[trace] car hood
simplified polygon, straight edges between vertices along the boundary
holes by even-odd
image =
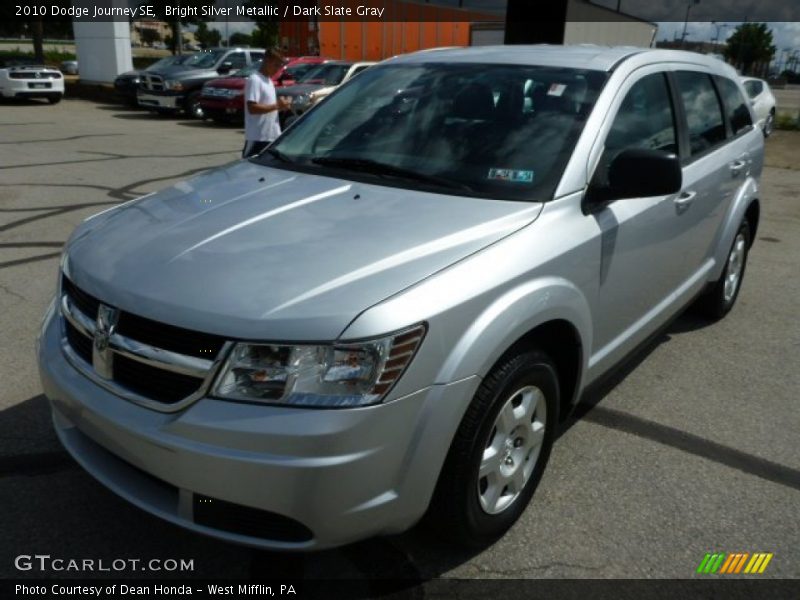
[[[290,96],[298,96],[316,91],[326,86],[319,84],[298,84],[294,85],[281,87],[281,95]]]
[[[150,71],[148,71],[148,74],[158,75],[167,78],[180,79],[210,77],[219,77],[218,73],[215,69],[195,68],[188,68],[184,65],[178,64]]]
[[[247,78],[245,77],[227,77],[223,78],[215,79],[204,84],[208,87],[231,89],[244,89]]]
[[[71,281],[106,303],[154,320],[234,338],[280,341],[335,340],[360,312],[532,222],[540,213],[542,204],[460,197],[381,186],[272,168],[241,160],[85,220],[69,239],[62,264]]]

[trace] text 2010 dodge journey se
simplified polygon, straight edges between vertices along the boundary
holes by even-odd
[[[714,59],[683,52],[624,48],[523,46],[425,51],[388,60],[353,79],[305,115],[260,156],[223,167],[89,218],[76,230],[64,249],[57,295],[44,320],[38,351],[42,378],[60,440],[77,461],[99,480],[137,506],[193,530],[244,544],[281,549],[317,549],[407,529],[424,517],[465,544],[485,544],[503,533],[522,513],[543,473],[558,425],[584,390],[695,298],[717,319],[729,311],[737,297],[758,220],[763,141],[734,70]]]

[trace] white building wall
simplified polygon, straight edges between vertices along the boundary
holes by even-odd
[[[132,69],[131,42],[128,21],[112,22],[89,22],[73,20],[73,26],[81,81],[88,83],[111,83],[118,74]],[[126,7],[128,2],[117,0],[112,0],[108,5]]]

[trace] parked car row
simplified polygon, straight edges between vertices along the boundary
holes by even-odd
[[[244,91],[247,77],[259,69],[264,52],[247,48],[214,48],[193,54],[167,57],[142,70],[129,71],[118,76],[114,82],[115,89],[120,97],[130,104],[142,107],[153,112],[165,114],[183,112],[191,117],[201,119],[209,118],[217,122],[242,122],[244,115]],[[283,125],[306,111],[336,88],[374,63],[366,62],[334,61],[317,56],[287,58],[285,65],[272,77],[275,86],[281,88],[280,95],[292,98],[292,113],[280,115]]]

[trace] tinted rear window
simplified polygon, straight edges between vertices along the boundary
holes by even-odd
[[[680,71],[675,74],[687,120],[690,139],[690,151],[693,156],[707,151],[724,141],[726,136],[723,115],[718,97],[710,75],[700,72]]]
[[[725,105],[727,118],[730,124],[732,133],[735,135],[747,129],[753,124],[747,102],[736,84],[732,81],[723,77],[718,77],[717,80],[722,97]]]

